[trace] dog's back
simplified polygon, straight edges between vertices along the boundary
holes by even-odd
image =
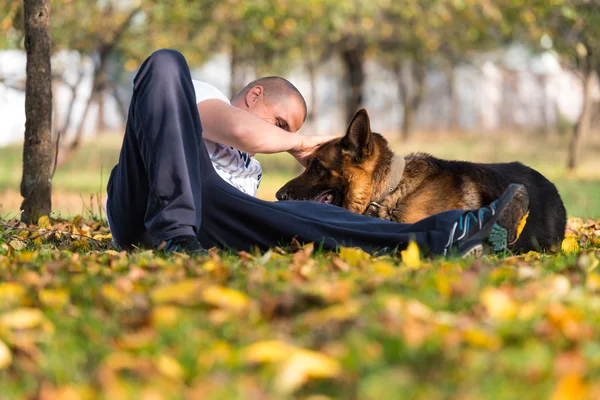
[[[480,202],[479,207],[490,203],[499,197],[511,182],[522,184],[527,188],[529,196],[530,212],[525,228],[520,238],[511,249],[515,251],[527,251],[531,249],[550,249],[559,245],[564,237],[567,216],[565,208],[557,189],[554,184],[537,171],[519,162],[488,164],[444,160],[420,153],[417,157],[425,157],[430,165],[439,173],[453,175],[458,189],[463,197],[478,197],[471,192],[477,189]]]

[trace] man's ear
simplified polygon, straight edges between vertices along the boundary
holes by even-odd
[[[246,95],[246,105],[250,108],[254,106],[264,94],[264,89],[262,86],[258,85],[250,89]]]
[[[367,113],[365,109],[360,109],[355,115],[350,123],[345,136],[342,139],[341,143],[344,153],[349,155],[354,158],[361,159],[370,156],[372,149],[371,136],[370,121]]]

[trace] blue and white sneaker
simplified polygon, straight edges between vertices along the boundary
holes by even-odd
[[[519,184],[511,184],[498,199],[486,207],[467,212],[461,216],[451,229],[448,241],[444,250],[444,255],[457,254],[464,258],[471,256],[478,257],[485,254],[500,252],[508,249],[508,246],[515,243],[522,232],[529,214],[528,208],[529,198],[526,188]]]

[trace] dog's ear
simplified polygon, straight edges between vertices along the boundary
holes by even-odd
[[[355,115],[350,123],[345,136],[342,139],[341,143],[344,153],[348,154],[357,159],[361,159],[369,156],[372,150],[370,121],[366,109],[360,109]]]

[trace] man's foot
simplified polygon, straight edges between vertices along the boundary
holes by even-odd
[[[515,243],[522,232],[529,214],[528,207],[529,198],[526,188],[519,184],[511,184],[499,198],[488,206],[474,211],[470,211],[461,216],[459,221],[455,223],[451,231],[448,242],[444,251],[444,255],[451,253],[457,254],[464,258],[471,256],[479,257],[484,254],[506,250],[508,246]]]
[[[162,248],[162,249],[168,253],[173,252],[179,252],[186,253],[190,255],[204,254],[207,253],[198,240],[195,236],[191,236],[180,236],[167,240]]]

